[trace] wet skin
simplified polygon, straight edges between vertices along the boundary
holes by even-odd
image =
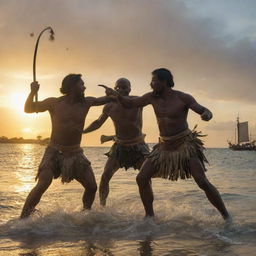
[[[89,125],[84,131],[84,133],[91,132],[100,128],[104,124],[106,120],[110,117],[113,122],[115,130],[115,134],[117,138],[124,140],[129,140],[139,138],[142,134],[142,107],[133,108],[129,109],[124,107],[118,102],[112,102],[105,105],[102,113],[100,117]],[[120,167],[118,161],[113,157],[111,157],[107,160],[101,179],[99,191],[101,205],[105,206],[106,202],[109,192],[109,183],[111,179],[114,174]],[[129,96],[131,89],[129,81],[125,79],[119,79],[116,83],[115,88],[115,92],[120,95],[125,96],[131,98],[137,98],[134,96]],[[109,136],[107,140],[111,140],[115,136]],[[140,166],[143,161],[139,164]],[[104,87],[107,89],[107,87],[103,86]]]
[[[116,96],[121,104],[125,107],[130,108],[134,108],[143,107],[150,104],[152,105],[157,119],[159,130],[161,136],[173,136],[187,129],[188,128],[187,117],[189,109],[190,109],[200,115],[202,120],[209,121],[212,117],[212,113],[206,108],[198,103],[191,95],[175,90],[168,86],[166,81],[160,81],[156,75],[153,74],[151,84],[152,91],[140,97],[134,98],[130,98],[118,95],[112,90],[112,94]],[[198,158],[192,158],[190,161],[190,171],[197,184],[205,193],[208,199],[218,210],[226,221],[231,219],[222,200],[220,195],[216,188],[210,183],[205,175],[204,169]],[[139,188],[140,194],[145,210],[146,216],[154,216],[153,203],[153,192],[151,186],[151,178],[157,171],[155,167],[150,159],[146,159],[142,166],[140,173],[137,176],[137,181]]]
[[[51,118],[52,127],[51,138],[51,142],[63,146],[69,146],[80,145],[85,119],[90,107],[102,105],[113,101],[113,98],[106,96],[98,98],[90,97],[84,97],[85,86],[83,81],[81,78],[73,87],[71,92],[64,96],[57,98],[48,98],[37,103],[33,102],[34,95],[36,94],[39,89],[39,84],[36,82],[31,83],[31,91],[26,101],[24,109],[26,113],[44,112],[49,111]],[[51,184],[53,178],[53,174],[51,170],[43,170],[39,175],[38,181],[36,185],[29,194],[25,203],[20,217],[23,218],[27,217],[34,211],[35,207],[39,202],[43,194]],[[76,179],[85,189],[83,197],[83,205],[84,209],[90,209],[95,197],[97,187],[94,175],[90,165],[86,170],[79,170],[76,174]]]

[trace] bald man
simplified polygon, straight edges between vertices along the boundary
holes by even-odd
[[[145,136],[142,132],[142,107],[128,109],[124,107],[118,102],[111,102],[113,103],[106,104],[100,117],[89,125],[84,131],[85,134],[99,129],[105,122],[110,117],[113,122],[115,130],[115,136],[101,136],[101,143],[111,140],[115,142],[108,153],[105,153],[108,157],[101,179],[99,190],[100,202],[102,206],[106,206],[106,202],[109,192],[109,184],[110,180],[116,171],[120,168],[125,168],[126,170],[131,167],[139,170],[146,157],[149,153],[149,149],[144,140]],[[125,78],[121,78],[116,81],[114,90],[119,94],[131,98],[136,98],[136,96],[129,96],[131,89],[131,85],[129,80]]]

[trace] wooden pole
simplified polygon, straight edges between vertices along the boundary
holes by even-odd
[[[45,29],[41,31],[37,39],[34,52],[33,63],[33,80],[35,83],[36,79],[36,62],[38,47],[40,39],[42,35],[45,31],[49,30],[50,34],[50,36],[49,40],[52,41],[54,40],[54,34],[55,34],[52,28],[50,27],[46,27]],[[35,98],[35,104],[36,102],[35,108],[37,108],[38,97],[38,93],[36,93]],[[38,113],[37,110],[36,113]]]

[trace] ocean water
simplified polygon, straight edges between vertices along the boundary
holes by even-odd
[[[193,180],[173,182],[161,179],[153,179],[153,188],[155,195],[155,204],[156,220],[143,220],[144,212],[135,180],[137,172],[131,169],[127,171],[120,169],[113,177],[110,184],[110,193],[106,208],[100,207],[97,193],[92,211],[82,212],[82,197],[83,189],[80,184],[75,181],[68,184],[62,185],[60,179],[54,180],[51,186],[43,196],[37,208],[39,211],[26,220],[19,220],[19,215],[26,197],[35,184],[34,178],[45,147],[40,145],[20,144],[0,144],[0,255],[20,255],[24,256],[59,255],[77,256],[82,255],[141,255],[145,256],[158,255],[188,256],[243,255],[252,256],[256,254],[256,152],[236,152],[225,149],[207,149],[206,154],[211,165],[208,167],[207,176],[212,183],[218,188],[227,207],[233,218],[233,224],[226,226],[216,209],[208,201],[205,195],[197,186]],[[85,153],[92,164],[98,185],[106,159],[104,155],[108,148],[89,147],[84,149]]]

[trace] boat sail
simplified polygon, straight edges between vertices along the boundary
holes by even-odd
[[[237,130],[236,142],[237,143],[233,144],[230,142],[228,142],[229,146],[230,149],[235,150],[256,150],[256,141],[250,141],[248,121],[244,122],[240,122],[238,116],[237,121],[237,127],[236,132]]]
[[[239,119],[237,124],[238,136],[238,143],[247,142],[249,142],[250,138],[249,140],[249,132],[248,125],[248,121],[240,123],[239,124]]]

